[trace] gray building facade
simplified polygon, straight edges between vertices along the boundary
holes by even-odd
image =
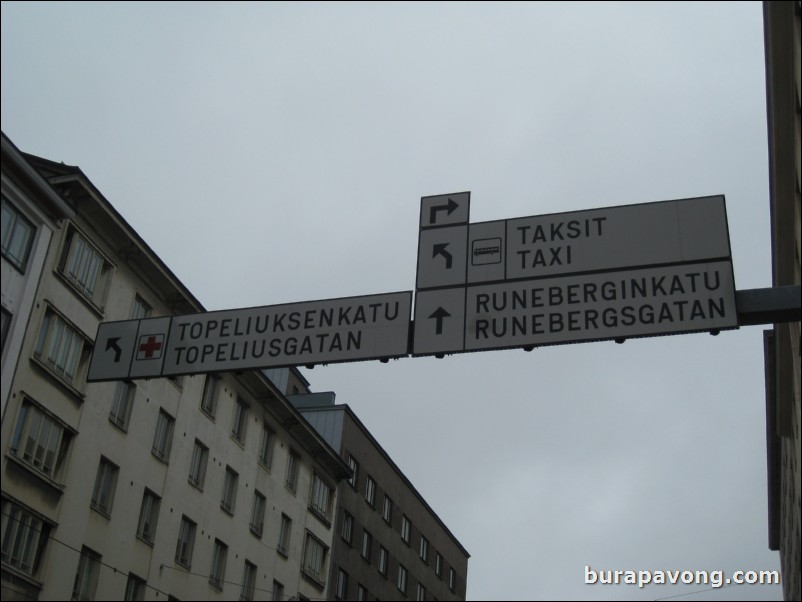
[[[354,476],[340,483],[331,562],[328,600],[465,600],[469,554],[354,413],[348,405],[334,403],[334,393],[288,396],[307,420],[311,423],[350,466]]]

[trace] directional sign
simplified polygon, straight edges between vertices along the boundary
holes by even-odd
[[[99,327],[87,381],[96,381],[154,377],[175,375],[399,357],[407,355],[409,347],[409,329],[412,295],[411,291],[393,293],[149,319],[102,323]]]
[[[467,224],[469,219],[470,192],[448,194],[425,197],[421,198],[421,209],[420,228],[438,227],[448,225]]]
[[[424,355],[688,332],[737,328],[730,249],[724,196],[713,196],[460,225],[420,228],[413,354]],[[421,211],[422,220],[432,207],[431,203]],[[463,249],[466,254],[462,263],[456,252]],[[446,250],[450,255],[448,263],[443,261]],[[463,265],[466,271],[464,281],[460,270]],[[461,238],[467,225],[467,240]]]
[[[415,332],[413,353],[417,355],[424,355],[464,350],[465,340],[465,287],[441,290],[427,291],[417,291],[415,302]]]
[[[672,334],[735,328],[738,323],[731,264],[727,262],[715,262],[530,280],[471,287],[467,288],[465,350],[469,351]]]
[[[464,285],[466,281],[466,268],[468,224],[448,227],[424,230],[420,231],[417,278],[417,288],[422,289],[455,285]]]

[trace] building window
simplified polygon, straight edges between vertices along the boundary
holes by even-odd
[[[440,552],[436,553],[435,564],[435,573],[437,577],[441,577],[442,571],[442,557],[440,553],[438,553]]]
[[[116,485],[119,467],[114,464],[104,457],[101,457],[95,481],[91,503],[91,507],[106,516],[110,516]]]
[[[353,522],[353,518],[351,514],[344,510],[343,511],[343,518],[341,532],[341,536],[348,544],[352,544]]]
[[[165,463],[168,463],[171,446],[174,423],[174,419],[168,414],[164,410],[160,410],[157,422],[152,449],[152,453],[160,460]]]
[[[287,557],[288,553],[291,533],[292,521],[286,514],[282,514],[281,519],[281,523],[277,551],[284,556]]]
[[[275,433],[266,423],[264,423],[260,445],[258,460],[263,466],[269,470],[271,466]]]
[[[221,506],[227,513],[233,513],[236,496],[236,492],[238,483],[238,474],[228,466],[226,468],[221,504]]]
[[[276,580],[273,580],[273,588],[271,600],[276,601],[284,601],[284,585]]]
[[[411,524],[408,518],[404,515],[402,518],[401,531],[401,536],[405,543],[409,544],[410,540]]]
[[[26,400],[22,404],[13,436],[10,451],[14,456],[40,473],[53,480],[57,479],[66,456],[71,436],[61,424],[39,407]]]
[[[197,439],[195,439],[188,479],[190,484],[203,491],[208,458],[208,448]]]
[[[340,600],[344,600],[348,599],[348,581],[349,577],[348,573],[341,568],[339,568],[338,571],[335,592],[335,598]]]
[[[201,404],[202,411],[212,418],[214,418],[216,410],[218,392],[220,379],[215,375],[207,375],[205,381]]]
[[[448,583],[449,589],[453,592],[455,591],[456,585],[456,573],[454,569],[450,567],[449,572]]]
[[[126,381],[119,381],[116,385],[111,410],[109,416],[109,420],[124,431],[127,431],[129,421],[132,407],[135,390],[135,385]]]
[[[316,537],[307,531],[304,549],[303,566],[304,574],[321,584],[325,583],[326,561],[328,548]]]
[[[196,524],[185,516],[182,517],[177,543],[175,558],[176,562],[190,570],[193,551],[196,528]]]
[[[68,234],[66,246],[59,264],[59,271],[76,290],[98,308],[103,308],[112,266],[97,249],[74,228],[71,228]]]
[[[360,602],[368,600],[368,590],[360,583],[357,588],[357,595],[356,599]]]
[[[11,321],[12,314],[4,307],[0,307],[0,350],[4,348],[7,335],[8,334]]]
[[[215,539],[213,553],[209,582],[215,587],[222,590],[225,574],[228,546],[220,540]]]
[[[130,572],[129,574],[125,591],[124,600],[129,601],[140,601],[145,599],[146,581]]]
[[[300,457],[294,452],[290,450],[288,457],[285,485],[291,492],[295,493],[296,491],[299,467],[300,461]]]
[[[154,540],[160,505],[160,497],[148,489],[145,489],[142,502],[137,531],[137,536],[146,542],[152,545]]]
[[[384,499],[382,512],[382,516],[384,520],[387,524],[391,524],[392,521],[393,503],[391,498],[385,494]]]
[[[248,406],[242,400],[238,398],[235,407],[234,417],[232,425],[231,436],[240,443],[244,444],[245,438],[245,433],[247,424]]]
[[[363,532],[361,548],[361,557],[370,563],[371,559],[372,543],[372,536],[368,531],[363,529]]]
[[[250,530],[256,535],[261,538],[263,532],[265,511],[266,507],[266,498],[259,491],[255,491],[252,511],[250,523]]]
[[[73,600],[94,600],[97,585],[101,559],[101,556],[84,546],[82,549],[78,567],[75,578],[72,597]]]
[[[257,571],[257,567],[247,560],[244,561],[244,567],[241,594],[239,599],[246,601],[253,600],[254,596]]]
[[[349,455],[348,461],[348,465],[352,472],[351,476],[348,480],[349,484],[356,489],[358,485],[359,464],[353,455]]]
[[[382,575],[386,577],[387,575],[389,554],[387,549],[380,545],[378,568],[378,572]]]
[[[89,354],[88,346],[83,336],[50,308],[47,308],[35,350],[34,357],[50,370],[54,374],[72,386],[77,387],[82,378]]]
[[[406,595],[407,585],[407,569],[403,565],[399,564],[398,570],[397,587],[399,591]]]
[[[419,554],[421,559],[424,563],[428,564],[428,558],[429,542],[425,537],[421,535],[420,541],[420,545]]]
[[[142,297],[137,294],[134,298],[131,308],[129,319],[144,319],[150,316],[152,312],[150,305],[143,300]]]
[[[333,489],[317,474],[314,475],[311,497],[310,507],[316,515],[323,519],[327,524],[330,520],[333,493]]]
[[[425,601],[426,599],[426,590],[423,584],[419,583],[417,584],[416,593],[416,600],[420,602]]]
[[[49,538],[50,526],[34,515],[11,501],[3,499],[2,504],[2,562],[14,568],[31,577],[35,576],[46,544]]]
[[[2,256],[18,269],[24,271],[30,252],[35,231],[33,224],[18,211],[4,196],[2,202],[2,215],[0,221],[2,225]]]
[[[376,506],[375,505],[375,482],[369,475],[366,480],[365,497],[366,502],[372,507]]]

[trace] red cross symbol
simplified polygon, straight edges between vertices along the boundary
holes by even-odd
[[[150,336],[142,337],[141,336],[137,359],[143,359],[142,355],[144,352],[144,359],[152,359],[159,358],[161,354],[160,353],[162,346],[163,335]],[[154,356],[155,351],[159,353]],[[144,342],[142,341],[148,339]]]

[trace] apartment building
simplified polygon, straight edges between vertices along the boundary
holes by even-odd
[[[329,580],[328,600],[464,600],[466,596],[467,574],[469,554],[347,404],[335,404],[335,393],[315,393],[306,395],[290,395],[289,399],[349,465],[353,475],[340,484]]]
[[[21,153],[3,135],[3,250],[3,392],[2,441],[2,554],[0,568],[3,600],[60,599],[324,599],[328,594],[338,483],[350,475],[349,467],[266,376],[259,371],[87,384],[86,374],[99,322],[201,312],[205,309],[131,227],[79,168]]]
[[[0,364],[0,416],[4,415],[14,371],[19,359],[19,355],[51,237],[58,226],[59,220],[72,217],[74,213],[70,207],[25,159],[13,143],[3,133],[2,138],[2,171],[0,182],[2,193],[2,292],[0,342],[2,349]]]
[[[802,45],[802,4],[798,1],[763,2],[766,79],[767,119],[773,286],[800,285],[800,256],[802,248],[799,225],[802,221],[801,109],[802,105],[802,63],[800,56]],[[779,550],[784,600],[802,600],[802,518],[802,463],[800,457],[802,442],[802,411],[800,391],[800,321],[777,324],[765,333],[768,481],[769,549]]]

